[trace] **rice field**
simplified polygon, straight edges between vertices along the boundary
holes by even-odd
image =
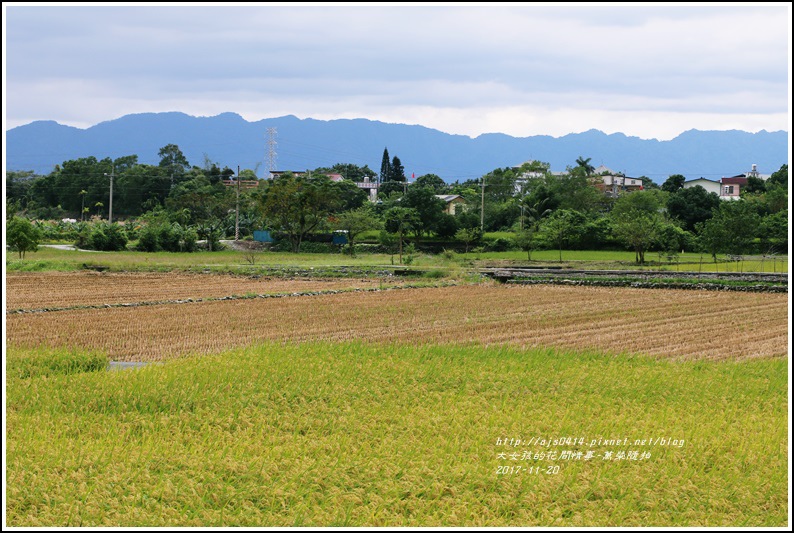
[[[722,360],[778,357],[787,354],[788,324],[787,294],[735,293],[599,287],[464,285],[444,288],[426,288],[368,293],[346,293],[275,299],[255,299],[200,302],[129,308],[78,309],[53,313],[14,314],[6,317],[8,344],[23,347],[75,347],[102,351],[115,360],[154,361],[199,354],[209,354],[262,342],[350,341],[361,340],[384,343],[509,345],[524,348],[543,347],[645,354],[661,358]]]
[[[235,527],[345,526],[350,527],[784,527],[787,522],[787,436],[786,359],[733,362],[675,362],[609,354],[500,347],[399,346],[324,342],[296,344],[273,343],[120,372],[80,372],[63,365],[23,377],[15,372],[7,377],[6,525],[34,527]],[[8,356],[13,361],[31,355],[11,349]],[[68,359],[71,355],[58,350],[49,355]],[[37,357],[43,366],[46,350]]]
[[[292,294],[330,289],[381,288],[381,280],[281,280],[225,275],[72,272],[8,274],[6,308],[36,311],[6,314],[6,525],[16,527],[718,527],[785,527],[788,523],[788,294],[536,285],[460,284],[395,290],[171,303],[156,302],[250,294]],[[108,360],[157,362],[135,370],[105,372]],[[96,308],[78,306],[145,303],[152,305]]]
[[[379,279],[317,278],[307,279],[289,279],[233,275],[229,274],[211,274],[160,272],[78,272],[9,272],[6,277],[6,306],[8,310],[56,308],[93,305],[146,302],[220,297],[251,294],[277,294],[297,292],[397,286],[405,282],[399,278]]]

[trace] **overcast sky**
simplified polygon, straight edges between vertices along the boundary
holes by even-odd
[[[27,5],[3,3],[5,129],[46,119],[82,128],[131,113],[177,111],[201,117],[234,111],[250,121],[286,115],[315,119],[360,118],[424,126],[472,137],[498,131],[512,136],[551,135],[556,137],[592,129],[666,141],[687,130],[790,131],[791,4],[656,5],[568,4],[433,5],[301,5],[295,4],[100,6]]]

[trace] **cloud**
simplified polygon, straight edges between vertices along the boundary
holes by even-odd
[[[289,113],[299,116],[363,118],[422,124],[452,133],[477,134],[495,130],[521,136],[561,130],[582,131],[591,128],[660,137],[728,122],[748,131],[787,128],[789,71],[790,6],[541,6],[520,4],[494,6],[202,6],[6,7],[6,60],[7,128],[37,118],[84,126],[132,112],[176,110],[204,116],[230,110],[255,119]],[[536,116],[557,117],[554,126]]]

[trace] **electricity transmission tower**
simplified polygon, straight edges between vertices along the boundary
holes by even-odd
[[[276,153],[275,149],[276,145],[276,134],[277,132],[275,127],[268,127],[267,130],[267,169],[269,174],[276,170]]]

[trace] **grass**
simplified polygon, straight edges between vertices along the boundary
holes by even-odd
[[[305,344],[271,343],[129,371],[7,375],[7,526],[784,526],[787,521],[787,360],[779,359],[716,363],[663,361],[638,356],[481,346],[451,347],[322,342]],[[508,454],[543,450],[537,446],[505,447],[497,440],[570,437],[587,441],[557,447],[557,451],[595,452],[594,460],[512,460]],[[649,452],[643,460],[604,460],[606,452]],[[12,346],[8,351],[9,363],[40,356]],[[683,446],[633,444],[635,440],[664,438],[684,442]],[[504,466],[538,467],[538,473],[496,474]],[[598,439],[628,438],[628,446],[591,444]],[[558,474],[545,473],[558,465]]]
[[[229,251],[184,253],[154,252],[86,252],[40,247],[37,252],[28,254],[23,261],[10,254],[6,260],[6,271],[43,271],[50,270],[67,271],[80,270],[85,265],[102,265],[114,270],[143,271],[166,271],[180,269],[199,269],[242,271],[247,272],[259,269],[299,265],[306,268],[319,268],[328,267],[391,268],[398,265],[398,255],[380,254],[358,254],[354,257],[343,254],[330,254],[262,252],[256,253],[255,266],[248,263],[245,252]],[[634,253],[629,251],[563,251],[563,261],[559,262],[559,252],[555,250],[540,250],[532,253],[532,261],[528,263],[526,253],[519,251],[497,252],[472,252],[454,255],[455,260],[451,261],[441,254],[435,255],[418,253],[409,267],[423,269],[450,268],[452,263],[461,266],[549,265],[570,268],[623,269],[644,269],[673,271],[734,272],[788,272],[788,256],[779,256],[775,261],[755,259],[738,262],[722,262],[715,264],[710,258],[693,253],[681,254],[677,265],[652,263],[641,267],[634,263]],[[648,260],[652,262],[657,254],[649,253]]]

